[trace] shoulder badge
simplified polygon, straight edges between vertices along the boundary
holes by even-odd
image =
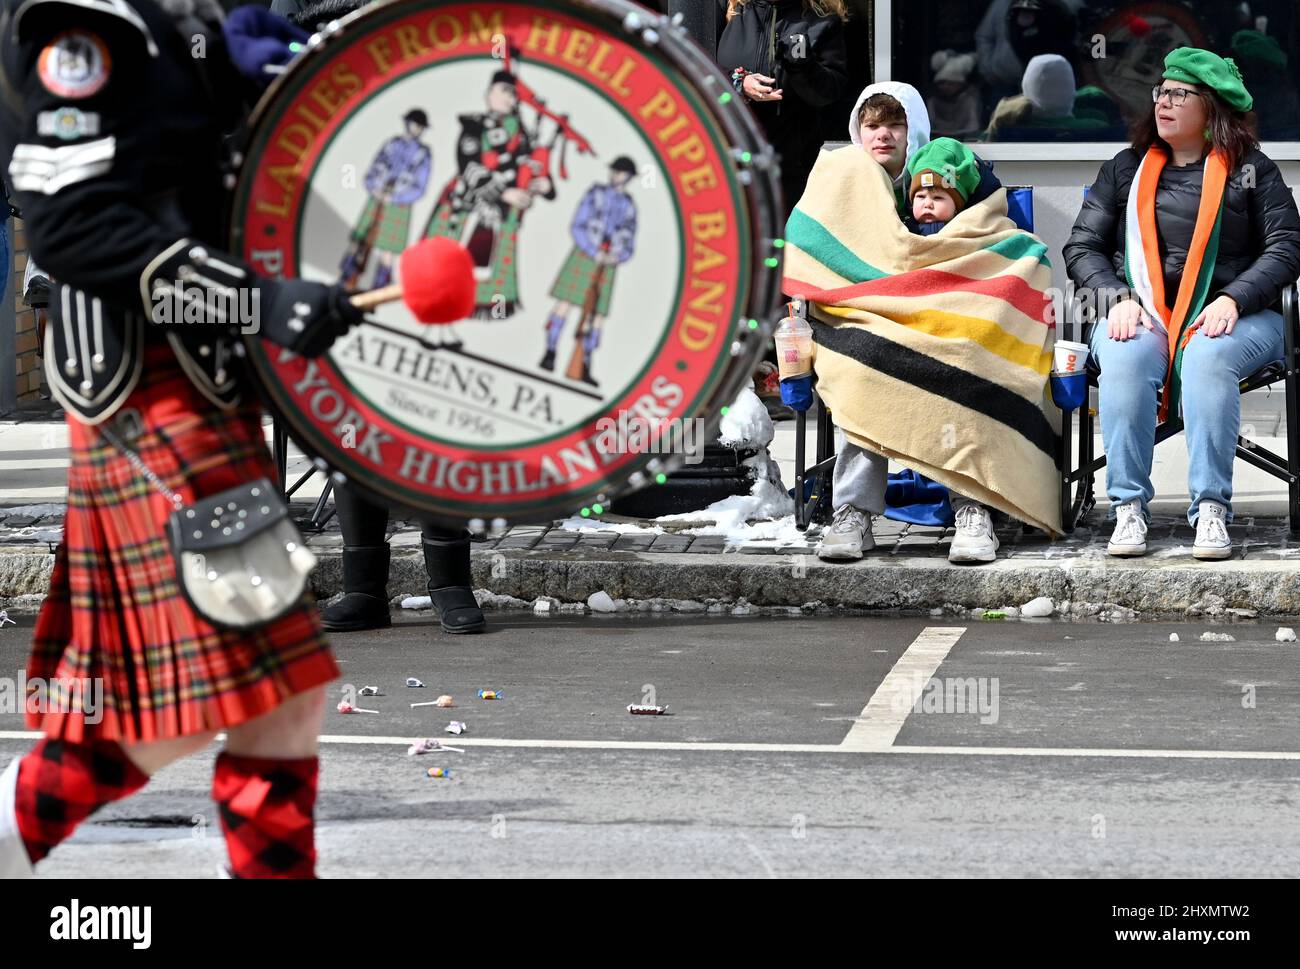
[[[99,36],[88,31],[75,29],[58,34],[41,52],[38,61],[38,71],[43,86],[53,94],[71,99],[87,98],[100,91],[108,81],[111,68],[111,57],[107,46]]]

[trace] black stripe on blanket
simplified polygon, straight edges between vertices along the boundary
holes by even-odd
[[[1005,425],[1056,461],[1058,438],[1040,407],[999,385],[986,379],[943,363],[907,347],[852,326],[832,327],[816,319],[811,321],[817,343],[900,381],[983,414]]]

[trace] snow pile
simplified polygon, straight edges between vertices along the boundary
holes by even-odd
[[[764,449],[743,462],[753,472],[754,482],[748,495],[735,495],[719,500],[700,510],[661,517],[655,521],[669,523],[701,522],[701,526],[682,530],[682,534],[724,536],[732,544],[781,541],[787,545],[803,541],[803,535],[794,524],[794,503],[782,483],[779,468]]]
[[[738,448],[766,448],[772,441],[775,435],[774,425],[764,406],[750,384],[746,385],[722,418],[719,431],[719,443]]]
[[[616,532],[622,534],[634,533],[653,534],[663,534],[664,530],[661,526],[644,524],[635,522],[617,522],[599,518],[585,518],[574,516],[559,522],[556,527],[561,529],[582,532]]]
[[[1043,618],[1050,617],[1055,610],[1052,600],[1047,597],[1038,597],[1020,607],[1020,615],[1027,618]]]
[[[1294,629],[1289,627],[1280,627],[1275,634],[1276,641],[1281,642],[1297,642],[1297,637]]]
[[[408,596],[402,599],[399,606],[403,609],[412,610],[423,610],[432,608],[432,600],[430,596],[426,595],[422,596]]]
[[[527,601],[508,595],[498,594],[485,589],[475,589],[474,594],[477,602],[481,609],[495,609],[500,610],[522,608],[531,608],[531,604]]]
[[[1199,638],[1203,642],[1235,642],[1235,637],[1229,634],[1209,632],[1203,632]]]

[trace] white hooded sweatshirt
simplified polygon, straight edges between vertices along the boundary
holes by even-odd
[[[890,81],[872,84],[864,89],[857,100],[849,117],[849,131],[852,142],[860,148],[862,144],[862,138],[857,121],[859,111],[864,101],[875,94],[887,94],[899,101],[903,107],[908,120],[907,153],[904,160],[904,169],[895,180],[896,185],[906,178],[906,161],[931,140],[931,125],[925,102],[918,90],[910,84]]]

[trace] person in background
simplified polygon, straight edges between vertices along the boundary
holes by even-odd
[[[1022,78],[1022,95],[1003,99],[994,111],[985,136],[986,141],[1087,140],[1106,128],[1106,122],[1092,116],[1077,117],[1074,111],[1076,92],[1075,72],[1068,61],[1060,55],[1044,54],[1031,59]]]
[[[978,89],[971,80],[976,64],[975,54],[959,54],[951,50],[936,51],[931,60],[931,68],[934,72],[934,93],[926,101],[934,134],[957,138],[966,138],[978,134],[983,127],[981,98]]]
[[[848,18],[845,0],[729,0],[727,23],[718,44],[717,62],[749,105],[781,160],[781,175],[786,217],[798,201],[822,145],[808,133],[820,131],[822,110],[844,95],[847,84],[846,52],[843,37],[843,23]]]
[[[848,18],[844,0],[728,0],[726,25],[718,43],[717,63],[731,78],[735,90],[745,99],[780,159],[785,220],[798,202],[822,144],[818,136],[824,111],[845,93],[847,78],[843,23]],[[792,420],[795,413],[781,402],[779,375],[773,361],[763,361],[755,371],[755,391],[774,420]]]

